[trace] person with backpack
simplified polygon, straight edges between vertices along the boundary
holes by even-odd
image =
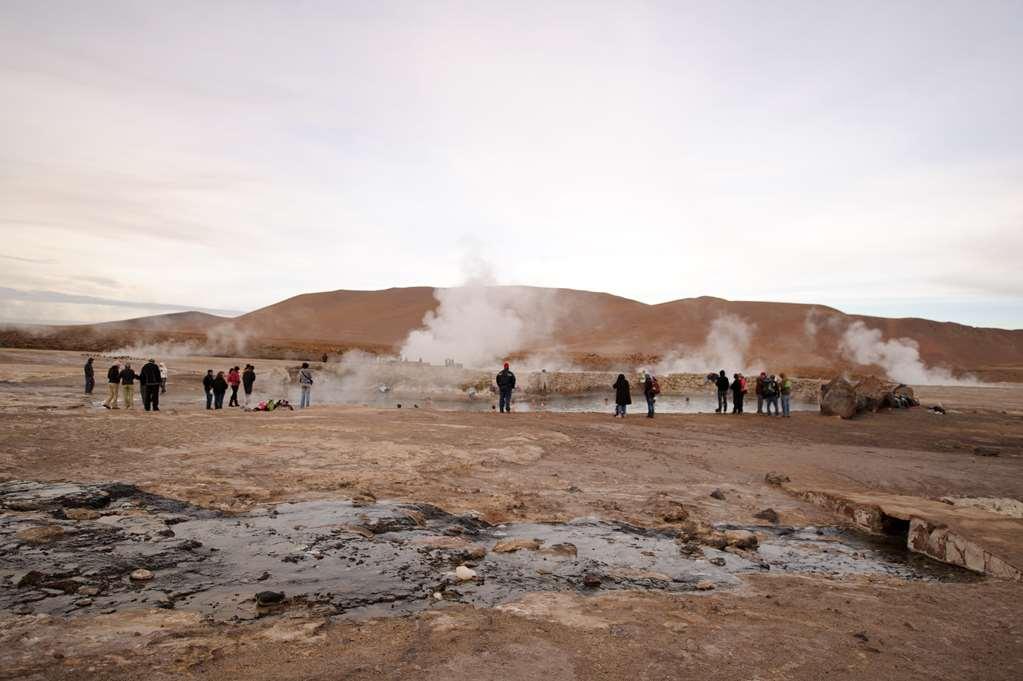
[[[502,369],[497,375],[495,379],[499,392],[499,407],[501,413],[511,413],[511,401],[512,393],[516,385],[516,378],[514,374],[510,369],[509,363],[505,362]]]
[[[775,417],[780,415],[778,400],[780,389],[776,377],[772,374],[766,380],[764,386],[764,399],[766,403],[766,415],[772,415],[772,407],[773,405]]]
[[[300,408],[305,408],[310,406],[310,398],[311,388],[314,382],[312,371],[309,368],[308,362],[303,362],[299,371],[298,376],[300,387]]]
[[[244,407],[248,408],[256,376],[253,365],[247,364],[242,375],[242,381],[244,392]]]
[[[730,387],[732,392],[733,406],[732,413],[741,415],[743,412],[743,403],[744,381],[742,376],[740,373],[736,373]]]
[[[213,399],[213,391],[215,380],[212,369],[208,369],[207,372],[202,381],[206,402],[206,409],[208,410],[212,409]]]
[[[159,411],[159,399],[161,384],[161,377],[159,367],[153,359],[150,359],[142,368],[139,374],[140,386],[144,408],[145,411]]]
[[[134,382],[137,375],[132,368],[130,363],[126,362],[124,368],[120,373],[120,383],[122,387],[124,404],[126,409],[133,409]]]
[[[787,377],[785,373],[780,373],[780,393],[782,412],[782,417],[790,417],[790,403],[792,387],[792,381]]]
[[[93,358],[89,357],[84,366],[85,388],[85,394],[92,394],[95,384],[93,362]]]
[[[108,396],[107,400],[103,402],[103,406],[108,409],[118,409],[118,396],[120,380],[120,374],[121,368],[119,363],[114,363],[108,370],[107,376],[108,382]]]
[[[616,381],[612,386],[616,393],[615,416],[623,418],[626,416],[627,406],[631,404],[631,391],[629,383],[624,374],[619,374]]]
[[[714,413],[728,413],[728,392],[730,387],[730,383],[727,377],[724,369],[720,370],[715,382],[717,390],[718,406]]]
[[[645,376],[644,381],[644,395],[646,399],[648,409],[647,418],[654,418],[656,397],[660,394],[660,389],[659,384],[655,376],[648,370],[644,372]]]
[[[236,407],[240,406],[237,395],[241,380],[238,365],[229,370],[227,381],[231,389],[231,395],[229,403],[229,407]]]
[[[228,382],[224,376],[224,371],[219,371],[213,381],[212,387],[214,398],[214,409],[217,410],[222,409],[224,396],[228,388]]]
[[[766,372],[761,372],[756,381],[755,388],[757,399],[757,414],[763,415],[763,408],[765,399],[764,394],[764,387],[767,380]]]

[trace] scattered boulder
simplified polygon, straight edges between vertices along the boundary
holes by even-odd
[[[38,544],[43,544],[63,537],[65,531],[60,526],[54,525],[39,526],[27,528],[20,530],[15,534],[16,538],[29,543]]]
[[[711,497],[718,500],[725,500],[725,495],[722,490],[718,489],[714,489],[710,494]]]
[[[535,550],[539,549],[544,540],[525,538],[510,538],[497,542],[491,551],[498,553],[508,553],[515,552],[519,550]]]
[[[789,482],[791,481],[789,477],[783,473],[772,471],[765,474],[765,480],[768,484],[781,486],[784,482]]]
[[[151,570],[140,568],[130,572],[129,578],[134,581],[149,581],[153,579],[155,575]]]
[[[696,590],[703,591],[707,591],[715,589],[715,585],[712,581],[708,580],[702,580],[697,582],[695,586]]]
[[[773,508],[766,508],[754,514],[754,518],[765,520],[773,524],[777,524],[779,521],[779,515]]]
[[[726,530],[723,534],[726,542],[728,546],[743,549],[755,549],[758,544],[757,536],[753,532],[746,530]]]
[[[586,573],[583,577],[583,582],[584,586],[591,588],[595,588],[600,586],[602,582],[602,579],[600,575],[593,573]]]
[[[455,570],[455,577],[460,581],[467,581],[475,579],[477,577],[477,573],[473,570],[464,565],[459,565]]]
[[[269,591],[262,591],[255,594],[256,604],[263,607],[280,604],[284,601],[286,596],[283,592]]]
[[[836,416],[848,419],[866,411],[875,412],[883,408],[904,408],[920,405],[914,395],[913,389],[908,386],[884,381],[873,376],[869,376],[854,384],[841,377],[837,377],[822,387],[820,410],[822,414]]]

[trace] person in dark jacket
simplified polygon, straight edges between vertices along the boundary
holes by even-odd
[[[203,386],[206,402],[206,409],[208,410],[212,409],[213,397],[213,390],[215,379],[212,369],[209,369],[203,379]]]
[[[108,409],[117,409],[118,395],[120,379],[120,373],[121,369],[120,365],[115,363],[108,370],[107,376],[108,380],[108,399],[104,401],[103,406]]]
[[[756,380],[755,386],[755,390],[757,398],[757,414],[763,414],[763,408],[765,400],[764,390],[767,379],[766,372],[761,372]]]
[[[253,386],[256,379],[256,375],[253,365],[247,363],[245,370],[242,375],[242,383],[244,391],[244,399],[243,406],[247,408],[249,406],[251,394],[253,390]]]
[[[647,418],[654,418],[656,398],[659,393],[657,381],[649,370],[644,372],[643,388],[644,396],[646,400],[648,409]]]
[[[511,396],[516,384],[516,379],[514,373],[510,371],[509,363],[505,362],[502,371],[497,374],[496,381],[499,391],[499,404],[501,413],[510,413]]]
[[[93,361],[93,358],[89,357],[84,366],[85,388],[85,394],[92,394],[95,385]]]
[[[124,403],[126,409],[133,409],[134,382],[137,375],[132,368],[130,363],[126,362],[124,367],[120,373],[120,383],[122,387]]]
[[[616,396],[615,417],[620,417],[624,418],[626,416],[627,406],[632,403],[630,386],[628,381],[623,374],[619,374],[616,381],[612,386],[615,390]]]
[[[764,381],[764,388],[765,412],[768,416],[772,415],[772,405],[775,417],[780,415],[778,400],[780,391],[776,377],[772,374]]]
[[[728,405],[727,402],[730,383],[726,375],[725,370],[721,369],[719,373],[716,383],[718,398],[718,407],[715,411],[715,413],[727,413],[728,409]]]
[[[150,359],[142,368],[139,374],[140,386],[145,411],[159,411],[159,399],[162,382],[160,369],[154,359]]]
[[[732,413],[739,414],[743,414],[743,393],[744,387],[741,374],[735,373],[731,386],[733,402],[733,408]]]
[[[224,372],[220,370],[217,374],[213,382],[214,405],[214,409],[218,410],[223,408],[223,404],[224,396],[228,388],[228,383],[224,376]]]

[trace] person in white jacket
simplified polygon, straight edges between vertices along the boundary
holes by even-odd
[[[310,406],[310,398],[311,388],[314,382],[313,375],[308,363],[304,362],[299,370],[298,377],[301,391],[300,398],[300,408],[305,408]]]
[[[158,366],[160,373],[160,377],[161,393],[166,393],[166,388],[168,376],[168,371],[166,366],[163,362],[159,362]]]

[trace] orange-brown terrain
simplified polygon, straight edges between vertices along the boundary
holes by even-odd
[[[884,339],[910,338],[918,345],[920,357],[926,364],[948,368],[955,373],[968,372],[984,380],[1018,380],[1023,373],[1023,330],[986,329],[914,318],[893,319],[848,315],[832,308],[801,304],[734,301],[705,297],[650,305],[604,293],[525,287],[503,287],[502,301],[524,301],[518,311],[527,323],[527,333],[513,355],[555,352],[581,366],[604,368],[624,359],[642,362],[704,346],[713,320],[732,316],[749,325],[751,354],[772,366],[820,376],[855,365],[839,349],[841,334],[857,320],[882,333]],[[179,313],[94,325],[0,329],[0,344],[5,346],[106,351],[142,342],[192,341],[220,354],[242,352],[263,357],[336,354],[353,348],[383,354],[397,352],[410,332],[422,326],[425,316],[439,308],[434,288],[417,287],[369,291],[334,291],[300,295],[231,319],[195,312]],[[542,312],[544,323],[538,323],[533,312]]]

